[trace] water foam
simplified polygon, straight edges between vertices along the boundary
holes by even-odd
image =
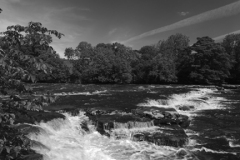
[[[89,119],[81,112],[78,116],[71,116],[65,112],[66,119],[57,119],[50,121],[46,123],[40,123],[36,126],[41,127],[44,131],[37,134],[33,133],[29,134],[29,138],[36,141],[41,143],[43,145],[34,146],[33,149],[40,154],[44,155],[44,160],[108,160],[135,160],[139,159],[144,160],[155,160],[163,158],[166,159],[175,159],[178,157],[177,153],[179,149],[173,147],[161,146],[157,146],[151,143],[145,142],[133,142],[130,138],[126,139],[115,139],[114,136],[110,138],[102,135],[95,131],[94,127],[90,125],[90,132],[85,132],[79,125]],[[146,130],[150,130],[154,131],[154,126],[149,128],[142,128],[124,129],[120,128],[115,130],[113,133],[120,130],[129,134],[140,131]]]
[[[233,148],[240,148],[240,144],[236,144],[234,141],[230,141],[229,144],[230,147]]]
[[[199,111],[204,110],[221,109],[222,106],[221,106],[219,102],[225,100],[224,98],[218,97],[213,97],[209,95],[215,93],[216,90],[212,89],[202,88],[200,88],[195,91],[191,91],[187,93],[183,94],[174,94],[170,96],[167,100],[159,99],[158,100],[148,99],[145,103],[141,103],[136,106],[149,107],[169,108],[173,108],[181,114],[186,115],[191,118],[193,116],[197,116],[196,112]],[[182,110],[178,108],[182,106],[193,106],[193,108],[189,110]]]
[[[226,139],[229,143],[229,147],[234,148],[240,148],[240,145],[238,140],[231,138],[226,138]]]
[[[91,134],[86,134],[85,136],[85,131],[81,129],[80,124],[87,118],[82,114],[76,117],[65,114],[67,120],[56,119],[46,123],[42,123],[38,124],[41,128],[45,130],[47,134],[43,133],[37,134],[39,135],[33,134],[29,134],[29,138],[39,142],[46,146],[49,150],[44,149],[35,147],[34,149],[39,153],[44,155],[44,160],[80,160],[78,159],[85,160],[102,160],[100,159],[109,160],[113,160],[109,156],[104,153],[101,148],[91,143],[91,137],[101,137],[96,131]]]
[[[228,154],[237,155],[237,153],[232,152],[218,151],[210,149],[205,147],[200,147],[202,148],[195,148],[190,151],[202,151],[214,153],[221,154]]]
[[[192,138],[185,149],[165,146],[159,146],[146,142],[135,142],[131,140],[131,135],[138,132],[149,131],[155,132],[155,127],[150,125],[146,127],[142,126],[131,128],[116,124],[118,127],[111,132],[111,138],[101,135],[95,130],[93,126],[88,126],[91,128],[90,132],[85,132],[79,125],[89,119],[81,112],[78,116],[71,116],[68,114],[64,113],[66,120],[56,119],[50,122],[37,124],[40,127],[45,131],[38,134],[31,134],[28,136],[32,139],[42,143],[45,148],[40,146],[35,146],[32,148],[39,153],[44,155],[44,160],[102,160],[113,160],[111,159],[120,160],[147,160],[170,159],[168,160],[177,159],[195,159],[192,156],[191,151],[201,151],[224,154],[228,154],[229,152],[211,150],[205,147],[192,149],[195,146],[200,144]],[[208,109],[217,109],[221,108],[218,102],[224,99],[208,96],[216,91],[212,89],[198,89],[181,95],[174,94],[166,100],[153,100],[149,99],[144,103],[138,104],[138,106],[152,107],[153,106],[162,108],[175,108],[180,114],[184,114],[190,116],[194,116],[197,111]],[[188,111],[183,111],[178,108],[179,105],[194,105],[194,110]],[[94,92],[78,92],[81,94],[89,95],[106,93],[106,91],[98,91]],[[198,134],[190,130],[186,130],[187,136],[196,135]],[[120,134],[127,135],[125,139],[117,139],[116,135]],[[229,146],[236,147],[236,144],[229,142]],[[190,152],[187,149],[191,148]]]
[[[68,92],[54,93],[54,95],[59,96],[74,95],[88,95],[86,96],[93,95],[106,95],[102,93],[106,93],[107,91],[108,90],[99,91],[97,90],[91,93],[92,92]]]

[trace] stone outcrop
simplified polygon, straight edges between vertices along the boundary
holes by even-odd
[[[61,118],[64,119],[65,117],[65,116],[59,113],[52,111],[37,111],[25,110],[10,108],[8,112],[11,113],[13,113],[15,115],[14,124],[23,123],[28,123],[33,124],[38,123],[42,121],[45,122],[50,121],[57,118]]]
[[[91,124],[95,126],[97,131],[104,135],[110,136],[114,136],[116,138],[129,138],[135,141],[146,141],[157,145],[161,145],[179,147],[183,146],[188,140],[183,128],[187,128],[189,126],[190,122],[187,116],[181,115],[173,108],[168,108],[146,107],[139,107],[129,112],[115,110],[93,109],[85,110],[86,114],[89,118]],[[84,130],[88,130],[87,125],[83,125]],[[123,131],[128,130],[127,133]]]
[[[222,86],[221,87],[225,89],[240,89],[240,85],[234,85],[226,84],[222,84]]]
[[[194,106],[192,105],[178,105],[180,106],[175,106],[180,110],[185,111],[189,111],[194,109]]]

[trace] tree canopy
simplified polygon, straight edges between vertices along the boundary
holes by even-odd
[[[224,39],[222,43],[222,46],[225,48],[226,52],[230,57],[230,62],[232,66],[231,70],[230,68],[230,73],[229,82],[236,83],[240,83],[240,78],[239,80],[240,74],[240,34],[230,34],[232,35],[227,35]]]
[[[239,43],[239,35],[231,35],[227,36],[222,43],[215,43],[214,40],[209,37],[203,37],[197,38],[197,42],[190,46],[189,45],[189,39],[187,36],[180,34],[171,35],[167,40],[162,40],[154,45],[147,45],[138,50],[134,50],[122,44],[118,43],[109,44],[99,43],[95,47],[87,42],[80,42],[76,49],[68,48],[69,52],[73,53],[76,58],[73,62],[74,69],[82,83],[152,83],[156,84],[165,83],[175,83],[198,84],[217,84],[225,82],[238,82],[237,78],[239,74]]]
[[[54,35],[59,38],[64,35],[54,30],[48,30],[47,28],[43,27],[41,23],[37,22],[30,22],[27,26],[15,25],[7,27],[7,31],[1,33],[3,36],[1,40],[1,45],[3,46],[1,50],[0,57],[0,67],[1,75],[0,79],[1,89],[0,87],[1,92],[6,94],[7,89],[18,89],[20,92],[25,90],[21,84],[21,80],[30,80],[35,83],[36,79],[36,71],[41,70],[47,72],[51,71],[51,67],[50,67],[45,63],[39,57],[46,52],[54,53],[53,48],[49,45],[52,41],[51,35]]]
[[[197,83],[209,84],[214,83],[222,83],[230,75],[228,70],[232,67],[231,66],[229,59],[229,55],[225,52],[225,50],[219,43],[215,43],[214,40],[208,37],[204,37],[200,38],[197,38],[197,42],[191,47],[191,50],[194,51],[193,58],[193,62],[192,66],[193,68],[190,74],[190,77]]]

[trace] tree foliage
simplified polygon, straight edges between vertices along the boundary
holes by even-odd
[[[191,47],[191,50],[195,52],[193,56],[194,59],[192,67],[195,68],[190,72],[190,77],[197,83],[209,84],[214,83],[222,83],[229,75],[229,70],[231,66],[229,59],[229,55],[225,52],[224,48],[219,44],[214,42],[214,40],[208,37],[203,37],[201,38],[197,38],[197,42]]]
[[[225,48],[226,52],[230,57],[230,62],[232,66],[232,68],[230,70],[230,76],[228,80],[229,82],[234,83],[240,83],[240,78],[239,80],[240,74],[240,34],[230,34],[232,35],[227,35],[224,39],[222,43],[222,46]]]
[[[0,89],[1,93],[8,96],[8,100],[1,101],[0,108],[0,159],[7,160],[28,158],[26,157],[33,152],[30,148],[31,144],[29,139],[12,126],[16,117],[15,113],[25,114],[26,110],[37,111],[41,111],[43,106],[47,105],[55,100],[56,97],[50,95],[37,97],[27,93],[31,93],[31,89],[24,85],[23,81],[30,80],[35,83],[36,79],[36,71],[42,71],[46,73],[50,73],[52,69],[50,66],[45,63],[42,56],[48,52],[48,54],[53,54],[53,48],[49,45],[52,41],[51,35],[55,35],[56,37],[61,38],[62,34],[54,30],[49,30],[41,25],[43,24],[36,22],[30,22],[27,27],[16,25],[7,27],[7,31],[0,33],[4,36],[1,38],[0,59]],[[23,99],[22,96],[30,96],[28,97]]]
[[[95,48],[86,42],[81,42],[75,50],[79,51],[78,55],[79,59],[74,62],[74,67],[77,69],[81,76],[81,81],[84,83],[130,83],[132,79],[131,71],[131,63],[135,57],[134,53],[131,48],[129,48],[123,45],[118,43],[110,44],[98,44]]]
[[[36,72],[36,78],[38,82],[58,83],[61,83],[68,82],[70,78],[70,70],[67,66],[55,51],[52,53],[47,52],[38,57],[40,58],[40,59],[50,67],[51,67],[51,74],[45,73],[47,72],[41,71],[42,70]]]
[[[226,37],[223,43],[215,43],[210,37],[204,37],[198,38],[196,43],[189,47],[189,39],[187,36],[180,34],[176,34],[171,36],[166,40],[162,40],[154,45],[143,46],[140,50],[133,50],[128,47],[118,43],[110,44],[99,43],[94,47],[87,42],[80,42],[74,51],[74,55],[78,59],[73,61],[73,67],[76,75],[75,78],[79,78],[82,83],[153,83],[157,84],[162,83],[176,83],[199,84],[217,84],[222,83],[228,80],[232,82],[238,82],[239,70],[239,36],[234,35]]]
[[[75,59],[75,52],[73,48],[71,47],[67,48],[66,47],[64,54],[65,58],[66,56],[68,60],[72,60]]]
[[[41,70],[45,72],[48,72],[52,69],[46,65],[39,56],[47,52],[53,53],[53,48],[49,44],[53,41],[50,35],[54,35],[61,39],[62,34],[54,30],[48,30],[47,28],[43,27],[41,23],[37,22],[30,22],[26,27],[18,25],[12,26],[7,27],[7,31],[0,33],[4,36],[1,41],[3,46],[5,46],[1,49],[0,58],[0,70],[1,74],[0,81],[1,86],[0,91],[6,95],[7,89],[16,89],[21,92],[26,91],[24,87],[21,82],[21,80],[30,80],[35,83],[36,79],[35,74],[37,70]]]

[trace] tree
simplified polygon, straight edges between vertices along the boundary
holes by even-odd
[[[48,74],[42,71],[38,71],[36,74],[37,81],[43,82],[54,83],[64,82],[68,82],[70,77],[70,70],[68,66],[66,66],[62,59],[59,56],[56,52],[55,50],[53,54],[48,52],[45,53],[38,57],[40,58],[49,66],[51,67],[51,74]]]
[[[133,70],[133,74],[135,78],[135,80],[134,78],[135,83],[153,83],[153,81],[149,73],[153,71],[153,60],[156,55],[157,55],[157,51],[155,47],[153,46],[144,46],[137,52],[139,52],[139,56],[138,60],[135,64]]]
[[[136,56],[132,49],[123,45],[119,43],[109,44],[100,43],[96,47],[92,47],[89,43],[85,42],[81,42],[76,49],[78,52],[78,59],[74,63],[74,67],[81,75],[81,79],[83,83],[130,83],[132,79],[132,69],[131,65],[134,60],[136,60]]]
[[[234,83],[239,83],[240,81],[239,76],[240,78],[240,34],[230,34],[232,35],[227,35],[224,39],[222,43],[222,45],[225,49],[227,53],[230,57],[230,61],[232,65],[232,68],[230,70],[230,76],[228,80],[229,82]]]
[[[139,51],[141,54],[141,59],[144,60],[149,61],[147,60],[152,60],[157,54],[157,49],[153,46],[143,46]]]
[[[197,42],[191,47],[190,47],[192,51],[194,60],[193,59],[192,70],[190,76],[195,83],[207,84],[218,83],[222,83],[229,75],[229,70],[231,67],[229,56],[225,51],[225,49],[219,44],[214,42],[214,40],[208,37],[204,37],[200,38],[197,38]]]
[[[89,58],[89,57],[91,54],[92,52],[93,54],[93,48],[91,44],[87,42],[83,42],[85,41],[82,42],[81,41],[78,45],[75,50],[75,54],[78,59],[82,59]]]
[[[172,35],[166,40],[159,41],[155,46],[157,50],[157,56],[153,59],[155,59],[154,66],[155,66],[152,72],[151,71],[151,75],[154,75],[156,79],[160,82],[168,83],[172,83],[177,82],[177,71],[178,73],[177,67],[179,63],[181,55],[180,54],[182,50],[189,46],[189,39],[187,36],[177,33],[179,34]]]
[[[176,74],[178,81],[178,83],[183,84],[188,84],[193,83],[192,79],[191,79],[190,75],[195,66],[194,65],[194,57],[195,51],[193,51],[192,52],[191,47],[187,47],[179,52],[178,58],[176,66]]]
[[[115,57],[114,61],[113,70],[114,81],[118,83],[130,83],[132,80],[132,68],[131,66],[132,62],[136,60],[136,55],[134,51],[129,47],[124,46],[123,44],[117,43],[113,43],[112,45]]]
[[[72,60],[75,59],[75,55],[76,57],[74,49],[71,47],[68,48],[66,48],[64,54],[65,58],[66,56],[68,60]]]
[[[19,25],[11,26],[7,27],[7,31],[0,33],[4,36],[1,40],[0,57],[0,89],[1,93],[9,96],[9,99],[0,103],[0,144],[0,159],[4,159],[8,160],[13,159],[31,159],[30,154],[34,153],[34,151],[30,149],[31,140],[29,139],[13,126],[15,118],[24,114],[25,118],[29,116],[29,112],[35,113],[42,109],[42,106],[54,101],[56,99],[49,95],[49,97],[43,96],[37,98],[33,96],[28,99],[22,99],[17,93],[23,95],[23,93],[30,93],[30,90],[24,85],[23,80],[29,79],[35,82],[35,75],[31,73],[41,70],[50,73],[51,68],[43,62],[40,56],[46,52],[53,53],[53,48],[49,45],[52,40],[51,35],[54,35],[61,39],[62,34],[54,30],[48,30],[47,28],[43,27],[41,23],[30,22],[28,26],[24,27]],[[18,116],[14,116],[16,112]]]
[[[159,41],[156,46],[156,47],[160,53],[164,54],[165,50],[166,51],[168,52],[164,55],[168,54],[167,55],[168,57],[172,59],[176,62],[180,51],[189,46],[189,43],[190,41],[188,37],[182,34],[176,33],[178,34],[172,35],[165,41]]]
[[[88,70],[89,64],[92,59],[94,53],[93,48],[90,43],[86,42],[80,42],[74,51],[75,57],[76,57],[76,61],[73,61],[74,74],[75,72],[78,76],[72,76],[76,78],[80,75],[81,75],[81,81],[84,82],[85,70]]]
[[[29,79],[34,82],[36,79],[34,73],[38,70],[42,70],[47,73],[50,69],[46,64],[44,64],[42,60],[37,57],[47,51],[53,53],[53,48],[49,44],[53,41],[50,35],[54,35],[61,39],[62,34],[54,30],[48,30],[47,28],[43,27],[41,23],[37,22],[30,22],[26,27],[18,25],[12,26],[7,27],[7,31],[0,33],[5,36],[3,37],[2,42],[5,46],[4,50],[1,50],[0,57],[0,70],[1,74],[0,81],[1,88],[0,89],[2,93],[6,94],[8,89],[16,89],[22,92],[26,90],[20,81],[24,79]]]
[[[101,83],[114,83],[113,75],[113,71],[112,70],[114,65],[115,57],[114,52],[112,49],[112,47],[108,47],[102,46],[97,45],[94,50],[94,56],[90,58],[92,59],[92,60],[88,67],[84,70],[83,75],[85,81],[90,80],[92,81],[90,82]]]

